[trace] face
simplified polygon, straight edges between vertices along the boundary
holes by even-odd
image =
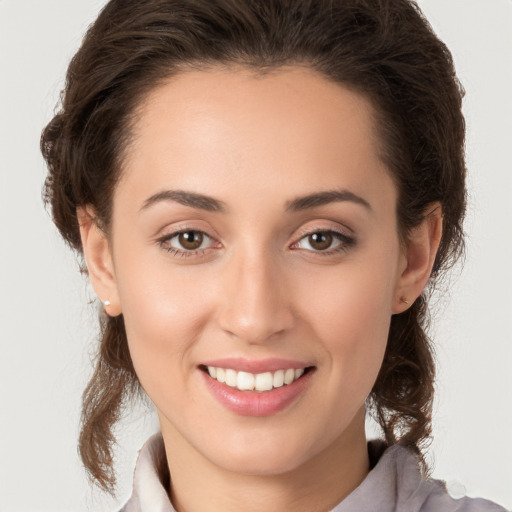
[[[140,109],[134,128],[135,139],[126,154],[122,176],[115,191],[110,245],[115,285],[115,306],[124,316],[130,352],[140,382],[156,406],[166,444],[232,471],[256,474],[273,474],[289,471],[364,434],[364,405],[381,365],[405,259],[398,238],[395,210],[397,197],[391,177],[379,158],[370,105],[363,97],[306,69],[291,68],[261,76],[242,70],[191,71],[183,73],[151,93]]]

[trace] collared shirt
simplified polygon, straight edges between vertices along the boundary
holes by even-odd
[[[447,494],[443,481],[422,478],[415,454],[405,448],[395,445],[383,450],[382,442],[369,442],[370,459],[374,466],[361,484],[336,506],[331,512],[507,512],[504,508],[487,500],[467,498],[454,499]],[[157,434],[148,441],[141,450],[136,466],[134,479],[133,494],[120,512],[176,512],[168,496],[164,483],[166,479],[166,464],[164,444],[161,435]]]

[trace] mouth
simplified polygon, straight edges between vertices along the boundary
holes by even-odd
[[[316,373],[316,366],[308,365],[302,361],[277,358],[270,358],[255,360],[233,357],[228,358],[203,361],[197,368],[206,388],[217,401],[228,410],[238,415],[256,417],[269,416],[284,412],[298,403],[306,396],[313,380],[312,376]]]
[[[199,365],[199,369],[205,373],[212,379],[220,383],[236,389],[240,391],[251,391],[261,393],[291,385],[315,369],[313,366],[298,368],[285,368],[272,371],[257,373],[253,373],[245,371],[238,371],[234,369],[214,366]]]

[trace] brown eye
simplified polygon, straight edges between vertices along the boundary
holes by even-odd
[[[352,237],[334,230],[317,230],[304,235],[299,241],[294,244],[291,248],[305,250],[312,253],[316,253],[319,255],[328,256],[336,254],[348,249],[355,245],[355,239]]]
[[[195,250],[201,247],[204,238],[203,233],[196,231],[188,231],[186,232],[179,233],[178,237],[178,241],[182,248],[189,250]]]
[[[311,247],[316,250],[321,251],[325,250],[331,247],[333,240],[333,235],[328,232],[319,232],[308,235],[308,241]]]
[[[221,244],[204,232],[199,230],[185,229],[162,237],[158,242],[161,248],[175,256],[184,257],[195,257],[199,258],[211,249],[220,248]]]

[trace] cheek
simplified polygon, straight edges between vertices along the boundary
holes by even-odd
[[[315,323],[324,329],[336,335],[344,335],[350,338],[364,337],[375,329],[380,330],[389,325],[394,295],[395,279],[394,267],[389,262],[379,261],[379,257],[347,263],[314,272],[305,272],[302,287],[297,293],[304,297],[309,317],[319,319]]]
[[[309,298],[304,305],[304,314],[315,331],[314,336],[322,342],[322,347],[332,367],[331,376],[352,392],[361,395],[369,393],[378,374],[385,353],[391,318],[391,310],[394,294],[394,279],[393,266],[376,258],[372,263],[362,261],[357,264],[342,266],[323,276],[310,276],[311,282],[304,282],[305,287],[300,294]]]
[[[166,380],[175,381],[174,386],[180,386],[178,376],[185,373],[193,367],[192,350],[204,328],[206,310],[210,307],[200,276],[192,281],[184,273],[169,266],[165,260],[144,264],[135,253],[128,258],[124,258],[117,269],[120,297],[130,352],[136,372],[144,388],[152,396],[151,390],[158,387],[158,379],[164,376]]]

